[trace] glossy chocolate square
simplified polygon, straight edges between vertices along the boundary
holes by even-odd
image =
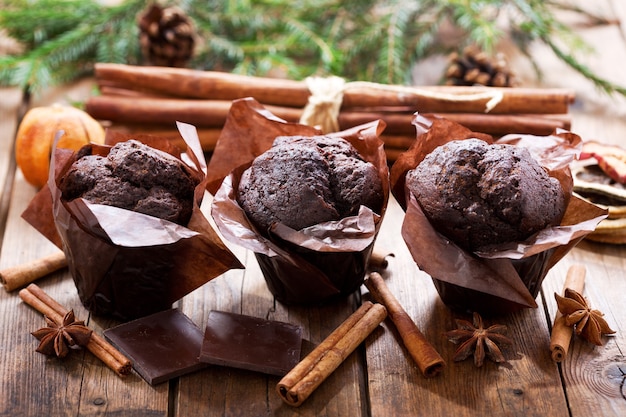
[[[202,368],[207,365],[198,360],[199,353],[201,348],[203,335],[201,329],[197,326],[185,315],[177,309],[170,309],[134,320],[109,329],[104,331],[104,336],[132,361],[133,369],[151,385],[155,385]]]
[[[210,311],[204,336],[200,357],[200,361],[216,365],[228,366],[241,369],[256,371],[272,375],[282,376],[289,372],[299,361],[302,342],[302,330],[300,326],[288,323],[263,319],[250,316],[218,311]]]

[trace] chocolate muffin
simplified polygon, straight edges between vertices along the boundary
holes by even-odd
[[[192,173],[180,160],[169,154],[150,147],[135,140],[118,143],[112,147],[107,157],[79,153],[78,158],[62,178],[59,185],[64,200],[70,201],[76,198],[82,198],[93,203],[114,206],[156,217],[183,225],[188,223],[192,211],[194,190],[198,182]]]
[[[239,183],[237,200],[251,221],[262,231],[268,230],[273,223],[279,222],[297,230],[323,222],[336,220],[357,214],[361,204],[380,214],[384,198],[382,184],[376,167],[361,158],[355,148],[347,140],[326,136],[303,137],[299,136],[290,137],[285,136],[276,138],[271,148],[254,160],[252,164],[243,174]]]
[[[407,187],[416,198],[425,214],[435,229],[464,249],[470,251],[480,251],[509,242],[522,241],[544,228],[559,224],[565,211],[566,203],[564,192],[557,179],[550,177],[525,148],[502,144],[492,144],[476,139],[447,142],[427,155],[417,167],[407,173],[406,180]]]

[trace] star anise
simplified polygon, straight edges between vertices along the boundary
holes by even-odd
[[[508,329],[505,325],[495,324],[487,328],[484,327],[483,319],[478,313],[473,312],[473,324],[465,320],[459,319],[455,319],[457,329],[446,333],[447,338],[452,342],[456,344],[460,344],[455,353],[454,357],[454,361],[460,361],[464,360],[473,354],[475,366],[480,367],[483,365],[486,356],[493,361],[498,363],[506,361],[500,349],[499,345],[512,345],[512,341],[504,335]]]
[[[564,292],[564,297],[555,293],[555,297],[558,309],[564,317],[566,325],[574,327],[576,334],[588,341],[598,346],[602,345],[602,341],[601,336],[605,334],[613,334],[616,332],[611,329],[605,319],[603,318],[604,314],[598,310],[592,310],[586,299],[578,292],[567,287]]]
[[[36,338],[41,341],[36,351],[48,355],[55,355],[61,358],[66,356],[69,352],[69,347],[82,346],[86,346],[91,337],[92,331],[84,325],[84,321],[76,321],[73,310],[70,310],[64,317],[62,323],[58,324],[45,315],[47,326],[31,333]]]

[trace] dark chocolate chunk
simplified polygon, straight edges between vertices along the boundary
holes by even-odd
[[[202,343],[202,331],[185,315],[177,309],[171,309],[140,318],[104,331],[105,337],[132,361],[133,367],[149,384],[154,385],[197,370],[206,367],[205,363],[199,362],[198,357]]]
[[[261,372],[272,375],[283,376],[289,372],[299,361],[302,341],[301,335],[302,331],[301,327],[289,323],[267,320],[255,317],[219,311],[210,311],[200,355],[200,361],[213,364]]]

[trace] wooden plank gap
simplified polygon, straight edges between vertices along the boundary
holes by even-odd
[[[22,93],[21,101],[17,111],[16,118],[15,128],[11,135],[12,139],[9,149],[9,153],[7,173],[4,183],[2,186],[2,192],[0,196],[0,250],[1,252],[8,217],[10,202],[17,166],[15,156],[15,141],[18,129],[20,124],[30,105],[30,101],[31,96],[27,88]]]
[[[167,413],[167,417],[176,417],[177,403],[178,403],[179,379],[175,378],[168,381],[168,400]]]

